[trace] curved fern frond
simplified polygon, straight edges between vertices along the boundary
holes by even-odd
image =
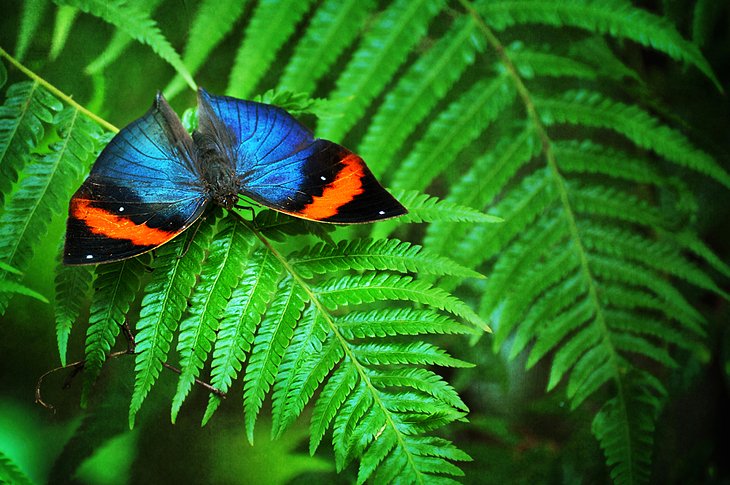
[[[400,79],[397,86],[389,92],[369,126],[368,130],[359,147],[359,152],[376,174],[385,173],[393,161],[396,150],[403,144],[406,139],[459,78],[465,69],[474,62],[475,53],[484,50],[483,41],[476,31],[476,24],[471,17],[462,17],[457,19],[446,34],[427,52],[418,59]]]
[[[196,281],[196,277],[200,272],[205,250],[209,245],[213,235],[213,224],[203,222],[197,232],[191,230],[160,248],[153,266],[153,277],[145,287],[139,321],[137,323],[135,370],[135,383],[129,413],[129,425],[133,428],[135,416],[159,375],[168,354],[171,342]]]
[[[92,266],[69,266],[59,265],[56,271],[54,308],[55,312],[57,342],[59,351],[59,355],[62,367],[66,365],[68,338],[85,302],[86,302],[94,273]]]
[[[303,36],[298,42],[294,52],[286,67],[276,90],[286,90],[297,92],[313,93],[317,82],[326,73],[329,66],[336,60],[338,55],[354,41],[358,34],[358,30],[352,26],[362,25],[374,7],[374,2],[370,0],[326,0],[316,10]]]
[[[212,51],[230,32],[242,14],[247,2],[243,1],[223,2],[215,0],[208,0],[201,2],[190,27],[186,45],[183,53],[182,62],[194,76]],[[182,76],[176,75],[162,91],[169,100],[179,93],[185,86],[185,81]]]
[[[431,123],[426,133],[416,146],[411,154],[401,164],[393,177],[392,186],[397,189],[412,189],[423,190],[454,161],[461,150],[480,135],[514,99],[515,93],[504,75],[493,79],[480,80],[454,102]]]
[[[22,3],[22,10],[15,53],[15,57],[20,61],[22,61],[32,41],[48,7],[49,0],[30,0]]]
[[[43,123],[51,123],[55,113],[62,109],[62,104],[46,91],[36,82],[27,81],[15,84],[8,88],[5,101],[0,110],[0,202],[4,202],[12,187],[18,178],[18,173],[25,165],[38,144],[45,134]]]
[[[6,483],[11,483],[21,485],[33,485],[34,483],[18,466],[13,460],[0,450],[0,480]]]
[[[254,333],[275,292],[282,269],[270,251],[255,250],[247,263],[240,282],[232,294],[224,311],[224,317],[221,321],[213,353],[211,384],[225,393],[240,371],[245,358],[245,353],[249,351],[254,339]],[[220,397],[211,394],[203,420],[204,424],[208,421],[220,403]]]
[[[229,78],[226,94],[240,98],[249,97],[276,57],[277,52],[293,33],[297,25],[310,6],[312,0],[261,0],[258,4],[246,29],[245,35],[239,48]]]
[[[632,40],[647,47],[651,47],[665,53],[674,59],[691,63],[699,69],[720,89],[720,84],[707,61],[695,44],[683,38],[672,24],[665,19],[638,8],[623,0],[572,0],[553,5],[537,0],[490,0],[480,2],[476,8],[487,23],[497,30],[504,30],[511,26],[538,23],[557,27],[570,26],[594,32]]]
[[[443,6],[443,0],[397,0],[382,13],[361,40],[359,47],[337,80],[335,89],[330,95],[330,99],[337,103],[337,110],[343,117],[319,120],[318,133],[322,138],[341,140],[357,122],[373,99],[378,95],[407,56],[409,52],[425,33],[429,24]]]
[[[125,51],[134,38],[124,31],[120,30],[115,30],[114,34],[104,50],[93,60],[89,63],[85,69],[87,73],[92,75],[101,73],[104,69],[118,59],[121,54]],[[131,0],[127,2],[130,7],[139,11],[144,15],[151,15],[163,0]]]
[[[53,214],[65,212],[66,203],[74,189],[74,185],[80,177],[81,170],[86,166],[91,155],[96,152],[96,138],[100,130],[74,108],[67,108],[54,118],[60,140],[50,145],[50,152],[44,155],[35,155],[25,171],[26,176],[20,183],[0,216],[0,260],[22,271],[26,271],[36,247],[34,242],[45,235],[50,220]],[[2,299],[0,303],[0,309],[4,308],[8,300]]]
[[[296,271],[304,278],[311,278],[316,274],[323,274],[350,269],[361,270],[388,270],[426,274],[447,275],[466,277],[482,277],[480,274],[455,262],[416,245],[394,239],[375,240],[365,239],[356,239],[348,242],[344,241],[334,246],[321,243],[304,250],[292,256],[290,260]]]
[[[97,0],[53,0],[60,5],[69,5],[78,8],[82,11],[100,18],[113,25],[118,29],[141,43],[149,45],[158,56],[173,67],[193,90],[197,90],[197,85],[179,55],[159,29],[155,21],[143,10],[120,0],[105,1]]]
[[[204,263],[197,283],[189,302],[191,309],[187,318],[180,323],[177,349],[180,354],[180,365],[181,371],[176,392],[173,398],[171,416],[174,423],[181,406],[206,360],[211,348],[224,310],[233,290],[237,286],[244,268],[244,259],[253,241],[250,231],[237,220],[232,218],[224,218],[219,225],[218,230],[209,247],[210,254]]]
[[[123,324],[125,324],[130,307],[138,294],[147,258],[141,257],[106,265],[102,265],[97,268],[93,286],[94,290],[90,308],[89,325],[87,330],[85,346],[84,385],[82,392],[82,405],[87,405],[93,384],[99,375],[104,364]],[[87,266],[70,267],[82,272]]]

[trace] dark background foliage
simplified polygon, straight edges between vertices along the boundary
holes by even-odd
[[[0,448],[35,481],[91,483],[349,483],[358,475],[353,466],[336,475],[330,448],[322,448],[315,457],[308,456],[308,419],[301,419],[279,440],[271,442],[266,421],[259,422],[254,447],[246,443],[241,414],[240,385],[229,396],[214,419],[201,429],[198,419],[208,398],[198,389],[175,425],[170,424],[168,407],[177,376],[165,371],[141,412],[135,430],[129,431],[126,418],[134,363],[131,358],[114,359],[105,366],[87,410],[78,408],[82,380],[61,371],[50,376],[43,385],[44,399],[55,406],[55,414],[33,403],[37,377],[58,364],[53,307],[18,295],[0,323]],[[605,458],[589,426],[601,403],[588,402],[573,412],[562,388],[545,392],[551,365],[545,360],[526,372],[524,355],[510,361],[505,350],[493,352],[487,336],[474,346],[466,346],[463,335],[440,340],[457,357],[477,364],[474,369],[450,369],[446,376],[470,407],[469,422],[451,424],[443,433],[475,459],[464,465],[464,483],[600,483],[609,480]],[[677,356],[678,368],[662,374],[670,396],[659,415],[652,453],[651,476],[654,483],[729,483],[730,464],[724,451],[730,448],[730,340],[728,303],[719,296],[679,282],[678,287],[707,320],[704,351]],[[696,40],[726,93],[719,93],[701,72],[629,41],[611,40],[627,65],[639,73],[644,83],[631,85],[620,95],[647,106],[730,170],[730,9],[725,1],[707,1],[699,14],[692,0],[641,1],[641,7],[669,19],[684,36]],[[96,17],[79,14],[61,51],[50,57],[57,6],[49,5],[23,60],[25,65],[98,115],[121,128],[148,108],[155,92],[166,85],[175,72],[146,46],[134,42],[100,75],[83,74],[88,63],[103,50],[114,29]],[[726,188],[695,173],[682,173],[699,206],[694,224],[700,237],[725,261],[730,260],[730,197]],[[240,44],[243,28],[239,25],[205,62],[195,79],[212,92],[224,92],[232,58]],[[153,16],[163,33],[182,52],[196,8],[195,2],[164,0]],[[53,279],[47,269],[56,266],[57,238],[40,241],[23,284],[45,295],[53,295]],[[0,46],[12,53],[18,37],[21,2],[4,0],[0,6]],[[195,104],[195,94],[187,89],[171,101],[178,114]],[[72,333],[69,349],[70,361],[83,355],[83,332]],[[539,42],[543,27],[526,27],[515,36],[528,42]],[[337,72],[332,72],[319,84],[312,97],[330,94]],[[447,9],[431,27],[430,36],[436,39],[451,14]],[[259,85],[273,86],[283,70],[275,65]],[[49,233],[58,235],[63,232],[64,214],[54,216]],[[8,85],[26,78],[8,65]],[[366,129],[358,124],[347,140],[358,140]],[[461,83],[467,84],[481,75],[477,65]],[[446,192],[448,175],[429,192]],[[408,238],[418,241],[424,229],[410,228]],[[415,58],[429,47],[427,38],[412,54]],[[294,48],[295,40],[284,45],[282,59]],[[249,1],[242,18],[246,19],[253,7]],[[722,288],[728,291],[727,280],[716,278]]]

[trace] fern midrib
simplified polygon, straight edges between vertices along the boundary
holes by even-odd
[[[6,155],[19,128],[22,124],[22,122],[26,116],[33,99],[33,95],[39,84],[37,80],[34,78],[32,87],[29,94],[27,98],[23,104],[20,114],[17,118],[17,122],[13,127],[11,134],[8,138],[8,142],[5,148],[0,155],[0,162],[4,161]],[[0,47],[0,51],[2,50]]]
[[[104,313],[104,318],[98,321],[108,321],[113,319],[112,316],[113,311],[116,307],[114,303],[116,299],[118,291],[122,282],[125,268],[127,264],[127,260],[123,260],[121,263],[121,267],[117,274],[118,275],[115,281],[113,290],[108,304],[104,305],[106,309]]]
[[[581,268],[581,273],[588,286],[589,298],[595,309],[595,320],[602,335],[601,343],[608,349],[611,365],[614,369],[613,375],[616,386],[617,398],[621,405],[621,413],[624,418],[624,423],[628,423],[628,407],[624,386],[622,381],[618,354],[616,348],[612,344],[603,309],[597,294],[596,284],[589,267],[588,257],[577,227],[575,215],[571,206],[563,178],[559,171],[551,146],[552,142],[537,112],[531,96],[510,58],[506,54],[504,47],[478,13],[467,0],[458,0],[462,5],[474,18],[490,44],[504,64],[515,85],[519,96],[522,100],[528,115],[540,138],[543,152],[557,188],[575,250],[578,252]],[[630,449],[632,445],[629,431],[627,426],[623,426],[624,441]],[[633,481],[633,461],[629,459],[628,464],[629,469],[628,478]],[[629,455],[634,456],[630,450]]]
[[[351,360],[361,379],[365,384],[383,413],[388,424],[393,430],[399,445],[407,457],[410,466],[417,476],[419,484],[425,484],[425,480],[417,466],[401,432],[392,418],[390,410],[386,407],[381,398],[378,391],[371,382],[362,365],[350,347],[347,341],[340,332],[326,307],[320,301],[316,294],[302,277],[300,277],[285,257],[276,250],[265,237],[252,228],[251,230],[262,243],[279,261],[285,269],[292,277],[296,283],[302,287],[307,295],[317,308],[319,313],[327,323],[331,330],[338,340],[346,356]]]
[[[68,145],[73,135],[73,130],[79,113],[78,109],[74,109],[73,117],[66,127],[68,130],[68,136],[63,139],[62,146],[56,153],[55,161],[52,166],[52,170],[47,170],[50,174],[47,178],[40,195],[36,197],[29,214],[25,219],[22,230],[17,232],[22,236],[14,238],[15,244],[12,246],[13,250],[9,253],[8,262],[13,261],[18,248],[25,235],[31,220],[33,220],[38,209],[41,205],[50,186],[56,175],[59,164],[61,163],[68,148]]]

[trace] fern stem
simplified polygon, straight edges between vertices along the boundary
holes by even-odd
[[[47,81],[26,67],[7,52],[0,46],[0,56],[5,57],[10,63],[27,76],[40,84],[57,97],[67,104],[75,108],[79,111],[98,124],[102,126],[107,130],[116,133],[120,132],[117,127],[87,109],[75,101],[68,95],[64,93]]]
[[[271,253],[277,258],[284,268],[292,277],[297,284],[301,286],[324,319],[340,343],[347,358],[352,362],[358,373],[362,382],[364,382],[371,393],[374,401],[381,409],[389,426],[393,429],[399,445],[404,451],[408,458],[408,462],[412,469],[416,471],[419,484],[425,484],[424,478],[419,471],[415,462],[396,423],[392,419],[390,410],[384,404],[378,392],[365,372],[362,365],[354,354],[347,341],[340,332],[328,311],[308,284],[295,270],[286,258],[272,246],[269,240],[256,230],[237,212],[230,211],[242,221]]]
[[[560,173],[552,148],[552,143],[547,131],[538,114],[529,92],[516,68],[499,40],[468,0],[458,0],[464,9],[472,16],[487,40],[490,46],[494,49],[513,81],[518,94],[524,105],[531,123],[533,124],[541,142],[542,150],[559,194],[571,238],[579,257],[581,272],[588,287],[589,298],[595,310],[595,320],[598,325],[603,336],[602,342],[609,348],[611,364],[614,369],[613,375],[617,391],[617,396],[622,405],[622,413],[627,414],[624,386],[620,378],[621,374],[619,359],[615,346],[611,343],[610,334],[596,287],[595,279],[590,269],[587,254],[578,230],[575,214],[570,203],[564,179]]]

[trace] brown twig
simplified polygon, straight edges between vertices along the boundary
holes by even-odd
[[[61,366],[57,367],[48,371],[41,375],[37,382],[35,390],[35,402],[54,413],[56,408],[42,399],[41,389],[43,381],[47,376],[59,371],[67,369],[72,369],[72,371],[66,379],[62,388],[66,389],[70,386],[71,382],[83,369],[86,363],[86,359]],[[126,320],[121,326],[122,333],[123,333],[127,342],[127,350],[114,352],[108,355],[106,360],[108,360],[128,355],[135,355],[136,344],[134,336]],[[226,393],[203,381],[195,378],[194,382],[211,393],[223,399],[227,397]],[[183,372],[181,370],[163,361],[163,366],[179,375]]]

